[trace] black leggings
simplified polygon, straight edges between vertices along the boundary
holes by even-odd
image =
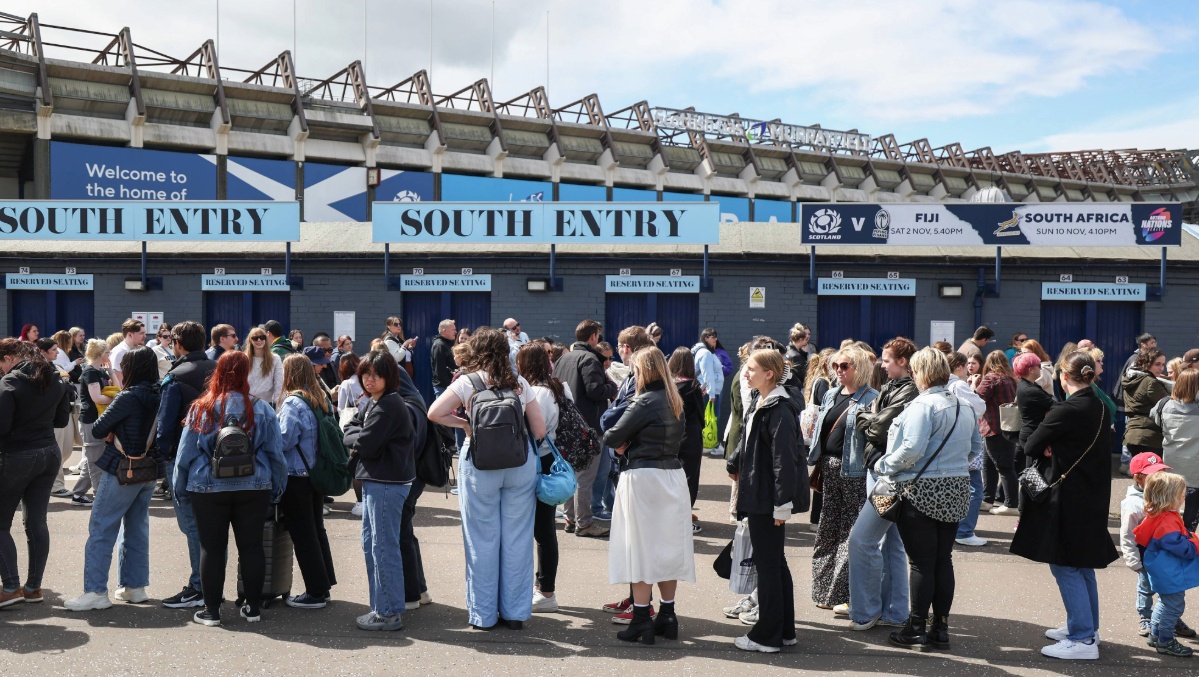
[[[898,530],[910,562],[910,572],[911,616],[927,620],[930,604],[936,617],[943,618],[949,615],[955,589],[955,579],[952,561],[952,553],[957,531],[957,523],[941,522],[928,517],[913,506],[910,501],[905,501],[897,525]]]
[[[290,476],[280,503],[294,547],[295,559],[299,566],[305,585],[306,592],[316,597],[327,597],[336,581],[327,533],[323,521],[324,496],[317,491],[309,477]]]
[[[200,570],[205,606],[210,613],[218,614],[224,588],[229,532],[231,526],[237,547],[239,568],[251,613],[257,614],[262,596],[253,592],[263,590],[265,580],[265,556],[263,548],[264,526],[270,504],[270,492],[265,489],[203,493],[189,492],[196,521],[201,550]]]
[[[1018,485],[1014,463],[1015,445],[1000,434],[984,438],[986,450],[984,468],[984,500],[988,502],[994,502],[996,495],[997,483],[1002,482],[1004,495],[1004,503],[1007,507],[1016,508],[1018,504]]]
[[[419,540],[415,533],[413,522],[417,503],[426,486],[418,477],[411,483],[409,493],[402,510],[400,533],[400,544],[405,594],[405,602],[418,602],[427,589]]]
[[[535,579],[539,589],[544,595],[552,594],[555,590],[556,576],[559,563],[559,551],[557,539],[556,506],[549,505],[535,498],[534,538],[537,545],[537,571]],[[549,474],[554,459],[552,454],[541,457],[541,474]]]
[[[697,499],[700,483],[700,477],[703,454],[702,448],[680,454],[680,458],[686,476],[690,498],[691,506],[694,507]]]

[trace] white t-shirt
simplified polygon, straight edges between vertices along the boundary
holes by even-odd
[[[474,388],[468,374],[465,374],[453,381],[447,390],[454,393],[465,406],[474,392]],[[532,387],[523,377],[517,376],[520,388],[518,395],[523,407],[527,407],[528,403],[536,398]],[[490,376],[484,372],[472,372],[481,378],[484,384],[489,386],[491,382]]]
[[[546,434],[549,439],[556,441],[556,432],[560,411],[552,391],[547,386],[533,385],[531,389],[542,413],[545,423]],[[565,397],[573,402],[573,395],[568,384],[562,383]],[[549,453],[548,447],[539,449],[539,456]]]
[[[121,363],[124,355],[132,349],[126,341],[122,340],[112,350],[110,356],[112,371],[120,373],[121,371]]]

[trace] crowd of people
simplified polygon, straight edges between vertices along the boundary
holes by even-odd
[[[733,643],[741,650],[771,653],[796,643],[794,584],[784,547],[787,524],[806,511],[815,531],[810,577],[813,604],[845,619],[852,632],[892,625],[891,644],[919,650],[950,650],[955,548],[988,545],[975,531],[980,511],[1017,517],[1011,552],[1050,567],[1065,608],[1066,624],[1047,630],[1044,656],[1095,660],[1100,647],[1096,572],[1122,557],[1137,578],[1138,631],[1161,655],[1192,655],[1176,638],[1196,635],[1181,619],[1186,589],[1199,584],[1199,370],[1199,348],[1169,361],[1150,334],[1137,337],[1138,349],[1114,375],[1104,379],[1104,352],[1089,339],[1065,345],[1054,361],[1040,343],[1019,332],[1006,349],[986,350],[995,333],[982,326],[957,350],[943,341],[922,348],[903,336],[875,348],[854,339],[819,351],[806,324],[792,326],[784,342],[760,335],[738,349],[736,365],[710,327],[694,346],[663,353],[659,325],[622,327],[611,344],[596,320],[579,322],[572,345],[527,336],[516,319],[470,330],[443,319],[429,351],[434,399],[427,403],[413,381],[416,342],[393,316],[366,353],[356,353],[352,336],[288,334],[277,320],[252,328],[243,341],[232,325],[162,324],[149,342],[142,322],[130,318],[108,339],[88,339],[78,327],[43,338],[33,325],[0,342],[0,607],[42,602],[42,579],[51,546],[45,517],[51,496],[91,510],[81,593],[64,604],[77,613],[148,601],[150,571],[149,506],[155,496],[170,500],[190,557],[190,578],[163,606],[193,609],[197,624],[220,626],[229,536],[233,533],[239,566],[238,616],[260,621],[269,572],[264,548],[275,524],[291,537],[305,590],[284,600],[295,609],[320,609],[330,602],[338,580],[323,519],[329,510],[328,477],[344,476],[356,495],[370,610],[355,621],[364,630],[402,630],[402,614],[430,603],[413,517],[437,450],[456,456],[468,621],[476,629],[521,628],[533,613],[557,612],[558,522],[577,537],[608,538],[609,583],[629,586],[627,596],[603,607],[623,626],[618,639],[646,644],[679,637],[678,583],[696,581],[693,536],[701,530],[694,509],[705,447],[724,459],[730,482],[729,515],[752,548],[757,587],[723,611],[751,628]],[[1119,551],[1107,530],[1114,453],[1134,482],[1122,502]],[[21,505],[30,555],[22,583],[10,526]],[[75,444],[84,450],[74,487],[66,489],[61,470]],[[721,412],[727,380],[728,422],[713,440],[708,411]],[[544,501],[567,475],[573,491]],[[114,593],[108,579],[114,551],[120,564]]]

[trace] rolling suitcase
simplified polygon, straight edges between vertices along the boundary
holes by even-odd
[[[285,600],[290,594],[293,574],[294,552],[293,544],[285,525],[279,518],[279,513],[276,507],[274,519],[267,519],[264,524],[264,536],[263,545],[265,557],[265,576],[263,589],[260,594],[262,608],[268,608],[276,598]],[[237,585],[238,606],[244,603],[247,597],[239,565]]]

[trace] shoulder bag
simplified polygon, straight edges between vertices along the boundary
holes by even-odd
[[[813,491],[818,493],[822,492],[823,486],[823,467],[818,460],[815,466],[815,470],[810,473],[809,480],[809,486]],[[828,430],[830,431],[835,428],[846,415],[853,402],[850,401],[840,415]],[[817,441],[813,438],[813,445]],[[849,399],[852,400],[852,394]]]
[[[999,405],[998,409],[1000,426],[1001,432],[1015,433],[1019,433],[1022,425],[1019,409],[1016,402]]]
[[[873,488],[870,497],[870,501],[881,518],[894,522],[898,520],[903,504],[908,498],[910,486],[920,479],[933,461],[940,453],[953,433],[960,414],[961,404],[959,400],[955,408],[955,417],[950,429],[938,447],[925,463],[919,472],[902,492],[898,491],[894,480],[886,476],[880,476]]]
[[[1047,482],[1034,464],[1027,467],[1018,474],[1018,484],[1031,500],[1038,503],[1047,500],[1051,494],[1050,490],[1059,485],[1093,448],[1105,428],[1104,422],[1108,419],[1105,405],[1101,407],[1101,417],[1098,429],[1090,445],[1068,469],[1052,483]]]
[[[154,446],[158,424],[157,417],[155,416],[147,438],[145,449],[140,456],[129,456],[124,450],[118,438],[114,433],[113,439],[115,447],[121,455],[117,467],[116,479],[120,485],[137,484],[156,481],[158,477],[158,462],[149,456],[149,450]]]

